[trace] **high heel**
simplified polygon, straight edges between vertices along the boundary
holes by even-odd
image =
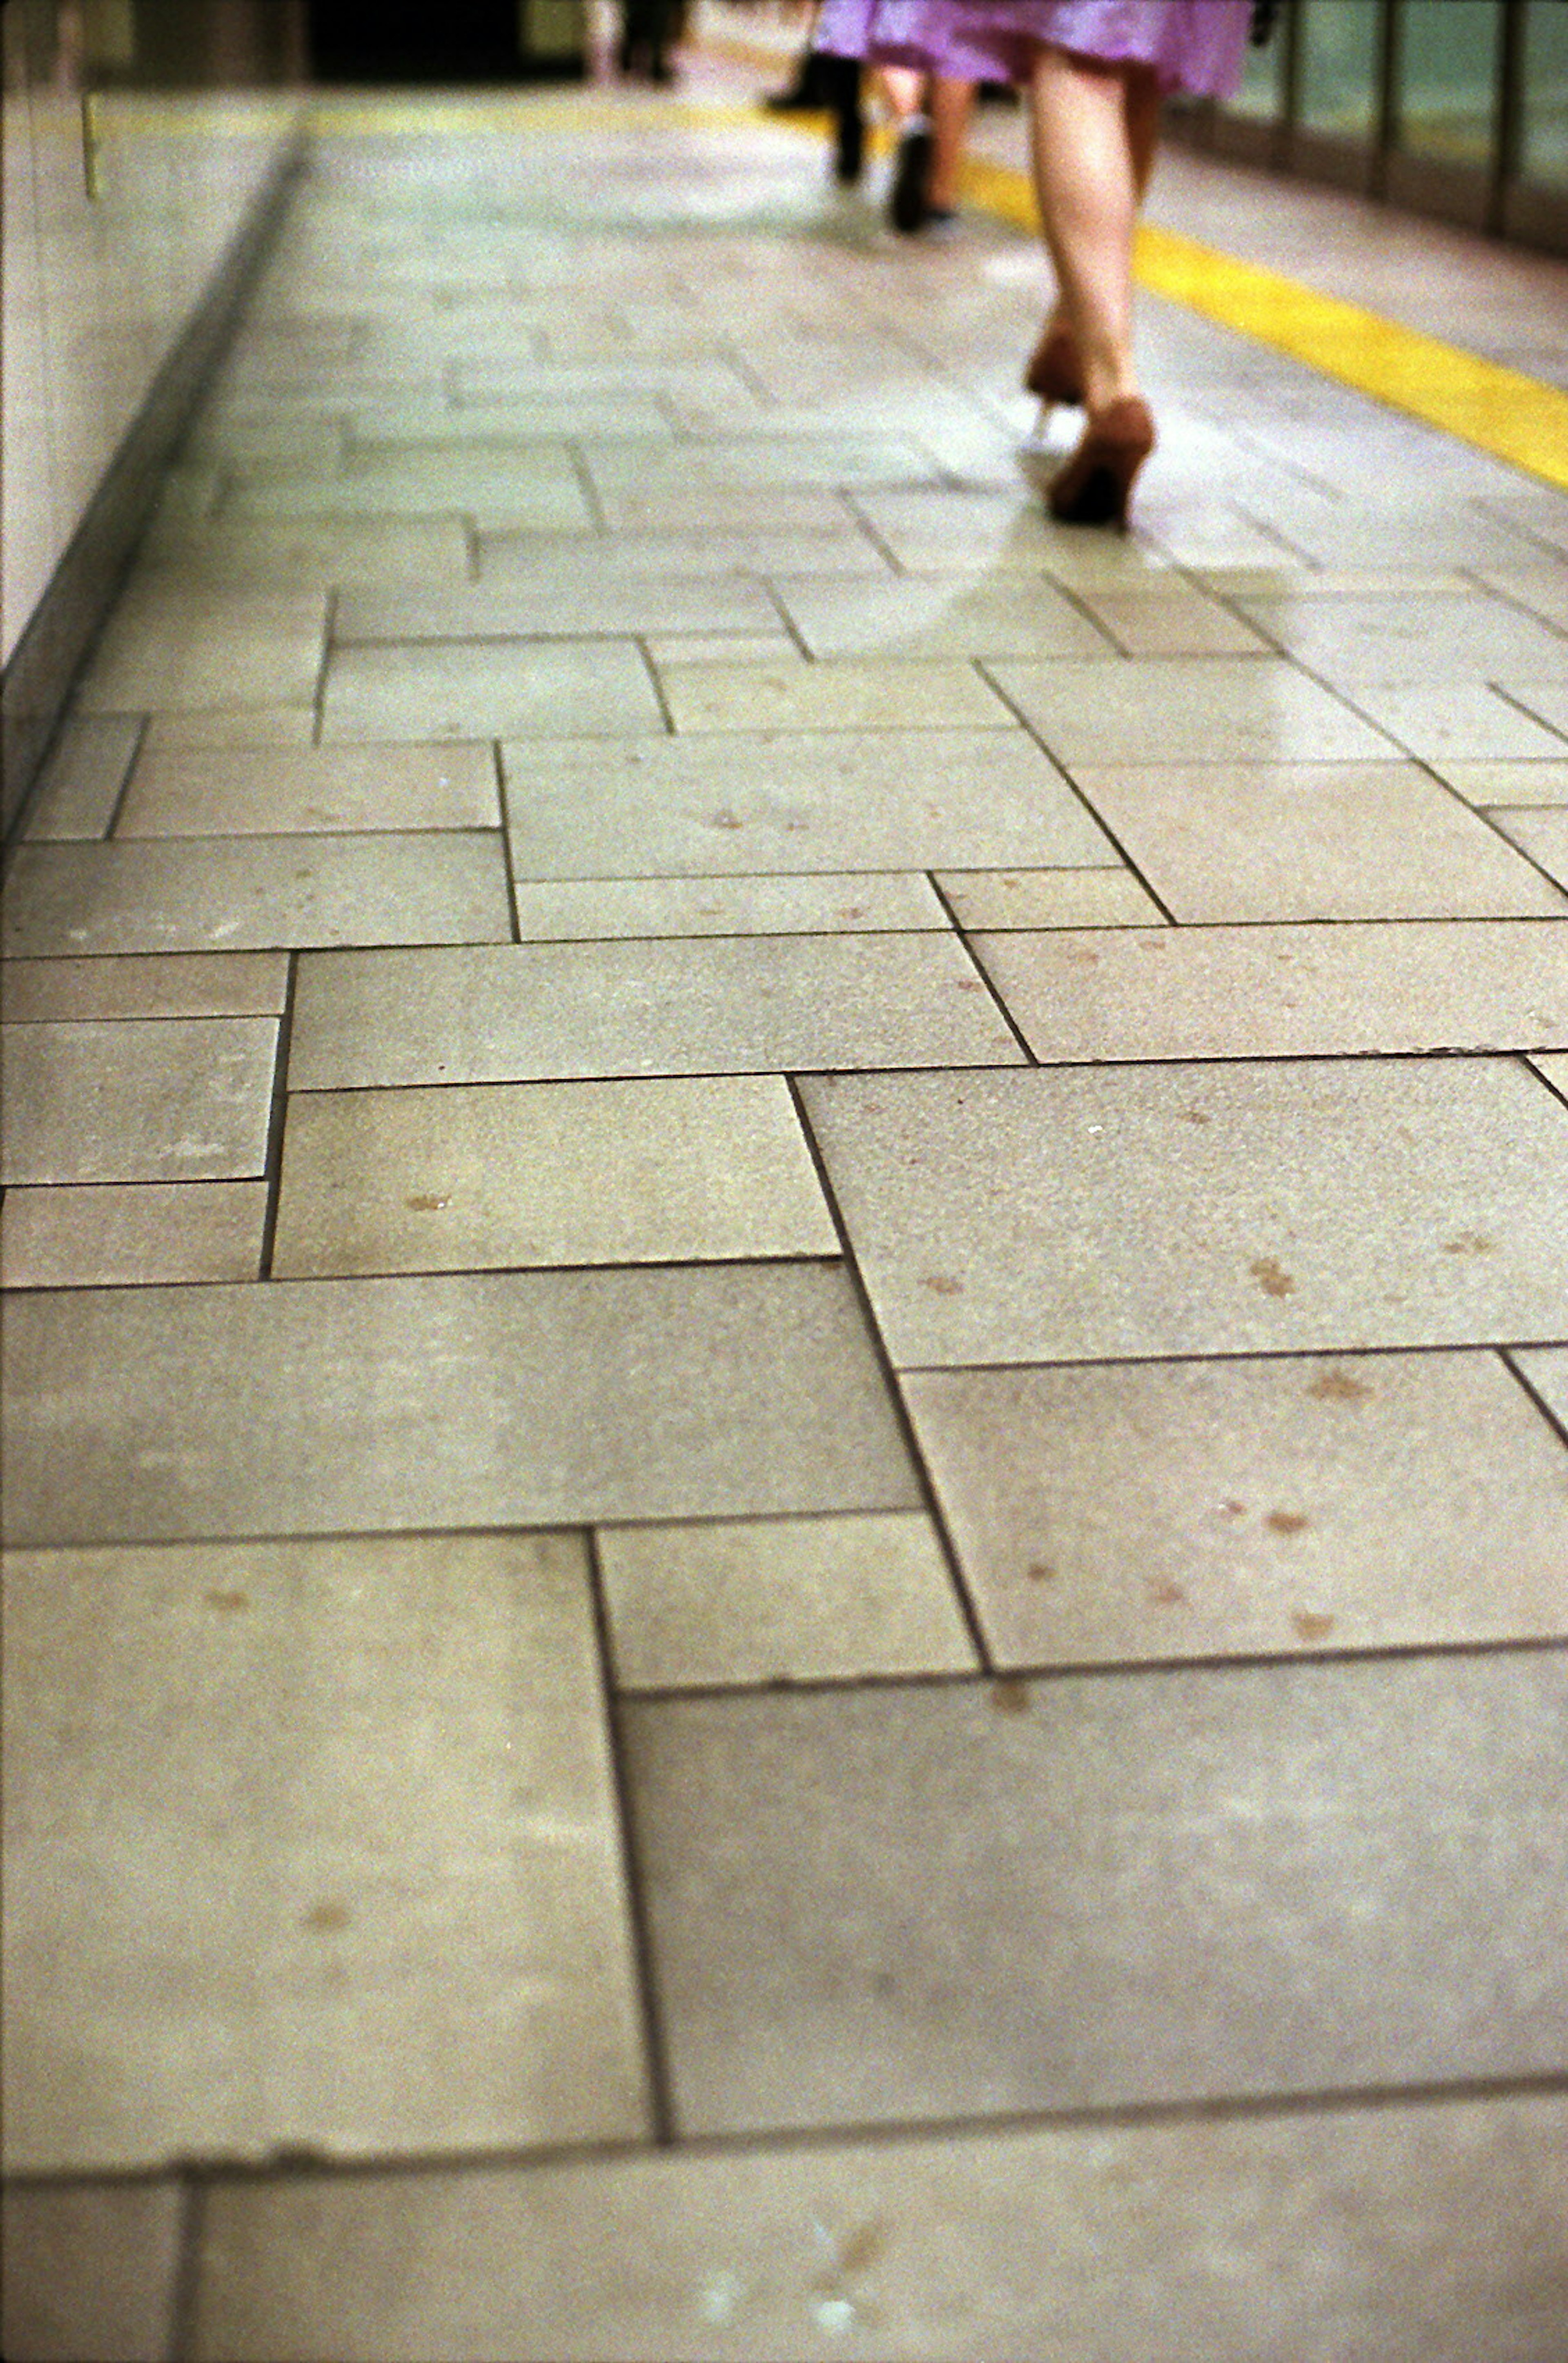
[[[1067,326],[1052,322],[1046,325],[1027,366],[1023,381],[1025,389],[1048,404],[1079,405],[1084,401],[1075,340]]]
[[[1091,525],[1114,524],[1125,531],[1133,482],[1156,441],[1152,415],[1140,395],[1122,396],[1089,416],[1078,446],[1047,487],[1047,505],[1052,516],[1064,523]]]

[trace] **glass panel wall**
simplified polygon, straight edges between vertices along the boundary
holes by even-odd
[[[1247,49],[1241,85],[1229,104],[1230,113],[1253,120],[1272,123],[1279,117],[1284,105],[1284,44],[1277,33],[1268,43]]]
[[[1522,49],[1521,171],[1523,179],[1562,190],[1568,189],[1568,6],[1561,0],[1528,0]]]
[[[1329,182],[1496,235],[1568,253],[1568,0],[1278,0],[1274,36],[1265,48],[1250,50],[1242,89],[1227,103],[1173,103],[1171,128],[1194,144]]]
[[[1399,19],[1398,86],[1396,95],[1396,139],[1400,151],[1444,162],[1485,166],[1492,157],[1496,131],[1496,98],[1502,21],[1501,0],[1403,0]]]
[[[1298,118],[1304,128],[1341,139],[1370,142],[1377,128],[1382,35],[1382,0],[1301,0],[1298,41]]]

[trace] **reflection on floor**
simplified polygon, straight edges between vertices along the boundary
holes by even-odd
[[[340,101],[79,697],[13,867],[6,916],[7,1965],[8,2353],[85,2357],[1290,2358],[1546,2363],[1568,2351],[1564,1698],[1568,1525],[1568,495],[1200,316],[1149,298],[1142,330],[1162,438],[1129,538],[1051,527],[1018,462],[1041,266],[1015,228],[974,216],[946,243],[899,243],[786,125],[701,107],[743,89],[715,68],[680,100]],[[1179,234],[1262,217],[1287,257],[1298,212],[1368,241],[1366,210],[1173,160],[1156,211]],[[1495,329],[1544,266],[1421,229]]]

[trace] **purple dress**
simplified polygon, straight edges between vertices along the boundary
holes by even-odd
[[[1152,66],[1162,91],[1229,96],[1240,80],[1251,15],[1251,0],[825,0],[813,42],[818,50],[976,81],[1028,82],[1036,50],[1042,44],[1093,59]]]

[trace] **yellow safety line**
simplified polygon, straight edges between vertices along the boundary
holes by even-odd
[[[1141,285],[1448,433],[1559,488],[1568,489],[1568,394],[1276,272],[1148,224],[1139,233],[1136,272]]]
[[[1568,394],[1279,273],[1147,223],[1139,231],[1134,267],[1140,285],[1503,460],[1555,487],[1568,490]],[[312,127],[335,133],[401,134],[443,130],[544,131],[582,127],[584,94],[574,92],[494,99],[384,102],[317,98],[309,107]],[[592,112],[641,131],[658,125],[711,128],[763,124],[821,138],[828,119],[816,114],[767,118],[753,105],[674,99],[661,105],[595,93]],[[1038,218],[1029,178],[1019,171],[971,155],[964,160],[960,191],[970,205],[1037,236]]]

